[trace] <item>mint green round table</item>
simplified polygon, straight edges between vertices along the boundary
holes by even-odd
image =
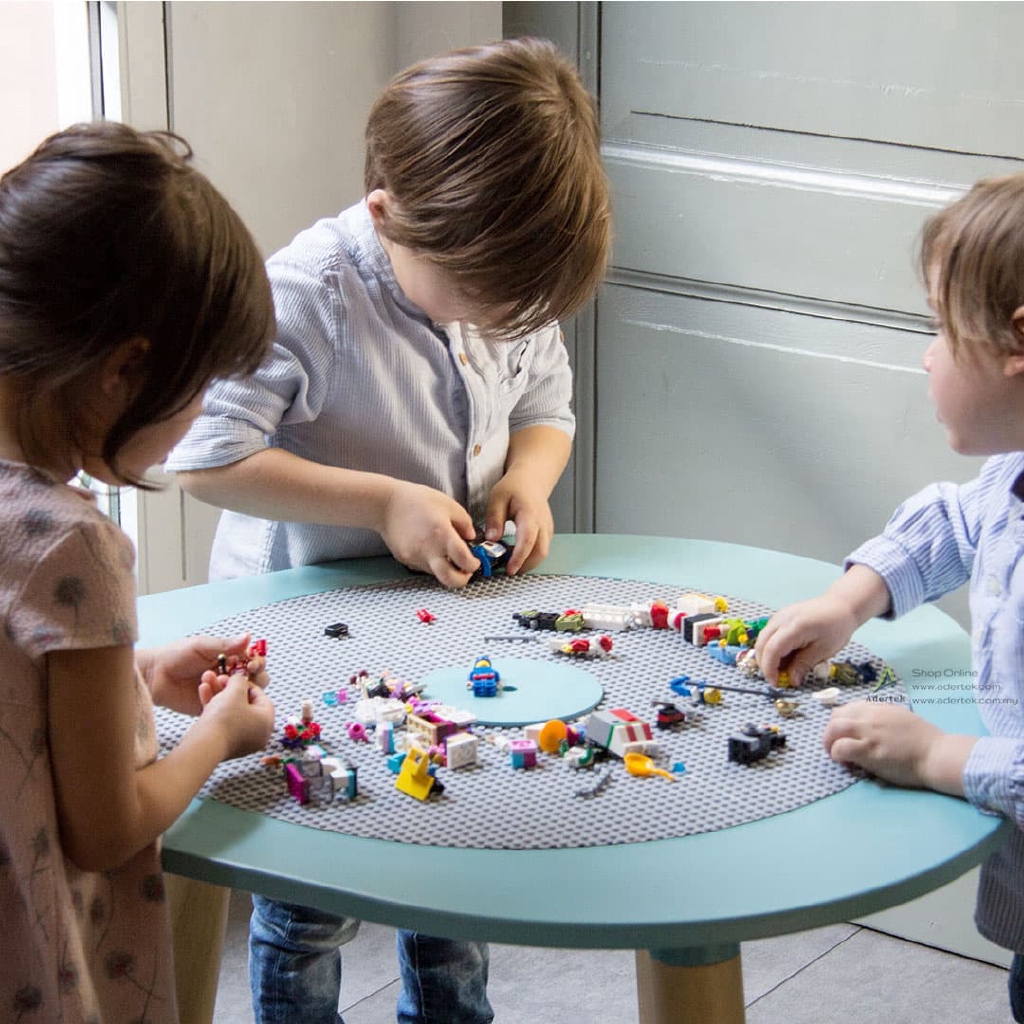
[[[704,1024],[731,1024],[744,1020],[738,946],[743,941],[798,931],[862,916],[916,898],[957,878],[984,859],[1006,837],[1008,826],[955,798],[859,782],[838,793],[787,813],[711,833],[643,843],[577,849],[500,851],[400,844],[305,828],[211,801],[195,801],[164,838],[164,864],[170,873],[434,935],[538,946],[637,949],[641,1024],[700,1021]],[[821,591],[840,571],[836,566],[772,551],[723,543],[646,537],[567,535],[557,537],[542,572],[649,580],[669,588],[696,587],[779,607]],[[404,577],[407,571],[388,559],[366,559],[308,567],[145,597],[140,602],[141,645],[162,643],[253,607],[309,593]],[[966,677],[970,662],[968,637],[951,618],[927,606],[894,623],[871,622],[855,638],[894,667],[914,698],[928,698],[926,680],[946,669]],[[922,701],[920,713],[945,730],[980,735],[984,730],[974,706]],[[685,884],[701,874],[708,884]]]

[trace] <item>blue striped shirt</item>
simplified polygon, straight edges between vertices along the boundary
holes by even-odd
[[[454,497],[482,525],[490,491],[503,474],[511,434],[529,426],[550,425],[573,435],[571,370],[557,324],[514,342],[490,343],[462,324],[436,325],[401,292],[364,201],[335,217],[318,222],[267,262],[279,330],[271,354],[252,379],[215,382],[204,399],[203,413],[166,463],[169,471],[198,470],[231,464],[272,446],[324,465],[376,473],[429,486]],[[281,522],[226,511],[220,519],[211,560],[210,579],[224,579],[335,559],[387,553],[383,540],[371,530],[317,524]]]
[[[983,866],[976,918],[981,934],[1007,948],[1024,953],[1024,751],[1024,453],[1010,453],[988,459],[978,477],[962,486],[943,482],[929,486],[899,506],[882,534],[853,551],[846,562],[867,564],[884,578],[891,594],[893,616],[899,616],[926,601],[933,600],[970,580],[973,685],[981,717],[991,735],[978,739],[962,773],[966,798],[978,807],[1003,814],[1016,823],[1018,829],[1010,843]]]

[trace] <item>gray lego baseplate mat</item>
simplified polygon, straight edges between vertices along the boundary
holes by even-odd
[[[531,632],[513,622],[512,614],[529,608],[561,612],[588,604],[622,605],[672,597],[691,588],[713,594],[701,585],[670,587],[638,581],[574,576],[534,576],[510,580],[500,576],[452,592],[423,577],[288,599],[213,623],[201,632],[230,636],[245,631],[266,639],[277,728],[266,753],[286,753],[278,740],[288,719],[299,715],[303,700],[311,700],[328,752],[358,767],[358,794],[353,800],[318,798],[302,806],[288,792],[282,769],[267,767],[257,754],[221,765],[203,790],[202,796],[305,826],[391,841],[474,848],[535,849],[633,843],[717,830],[795,809],[841,790],[857,779],[827,757],[820,738],[830,710],[811,698],[812,687],[793,691],[799,712],[783,720],[767,697],[725,691],[718,706],[703,706],[698,720],[652,731],[661,749],[654,762],[675,777],[632,777],[614,757],[577,770],[556,755],[539,753],[535,768],[513,768],[509,754],[487,739],[522,737],[518,725],[476,725],[480,762],[472,767],[438,769],[445,791],[422,802],[396,789],[387,756],[375,744],[351,740],[345,726],[354,719],[355,696],[348,679],[363,668],[375,677],[385,670],[414,684],[428,678],[465,680],[478,657],[486,656],[517,690],[484,700],[466,692],[466,706],[495,708],[480,719],[515,722],[518,716],[502,717],[501,701],[521,699],[530,689],[530,665],[536,665],[543,685],[559,686],[554,670],[581,687],[560,714],[585,713],[596,698],[598,709],[625,708],[654,725],[656,699],[693,706],[668,687],[681,674],[714,685],[764,687],[685,641],[677,631],[642,628],[609,633],[615,644],[608,657],[571,659],[548,648],[551,632]],[[748,723],[778,725],[786,735],[786,745],[750,766],[728,761],[728,741]],[[156,718],[164,754],[180,740],[189,719],[160,708]],[[730,615],[750,620],[768,613],[768,609],[728,595]],[[852,644],[836,658],[883,665],[862,648]],[[869,696],[872,684],[842,687],[843,701]],[[344,621],[351,635],[337,640],[324,635],[325,626]],[[530,635],[530,642],[484,641],[488,635]],[[349,699],[329,707],[322,693],[348,690]],[[898,680],[887,688],[887,699],[906,693]],[[436,617],[429,625],[417,620],[420,607]]]

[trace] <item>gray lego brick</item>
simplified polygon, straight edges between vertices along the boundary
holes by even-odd
[[[705,707],[699,721],[653,732],[662,749],[655,762],[666,770],[684,764],[673,782],[663,777],[633,777],[615,758],[576,770],[554,755],[539,754],[536,767],[518,770],[488,738],[521,736],[519,727],[478,725],[479,765],[467,769],[438,769],[446,790],[423,803],[397,790],[385,756],[375,745],[350,740],[345,724],[353,719],[354,699],[328,707],[321,693],[347,689],[350,676],[364,668],[374,677],[385,669],[408,682],[470,670],[478,656],[487,655],[506,678],[526,680],[529,663],[576,670],[597,680],[604,692],[598,708],[623,707],[654,723],[653,699],[692,703],[672,693],[668,682],[681,675],[713,684],[757,686],[671,631],[640,628],[612,633],[615,648],[607,658],[571,660],[549,650],[545,631],[536,642],[483,641],[484,635],[528,633],[512,621],[512,613],[531,608],[558,611],[593,603],[626,605],[694,590],[711,593],[701,580],[672,589],[638,581],[570,576],[483,579],[460,591],[448,591],[426,577],[293,598],[210,624],[203,632],[231,634],[246,630],[265,638],[279,728],[266,753],[284,753],[278,741],[283,725],[310,698],[328,750],[358,766],[358,795],[353,801],[298,803],[288,793],[282,771],[264,766],[257,754],[221,765],[204,789],[202,796],[301,825],[379,839],[434,845],[514,849],[565,848],[640,842],[721,829],[791,810],[842,790],[857,778],[827,757],[820,739],[829,712],[803,690],[793,691],[800,705],[797,717],[781,719],[767,698],[725,691],[721,705]],[[780,725],[787,738],[786,746],[751,766],[737,765],[727,759],[727,739],[748,723]],[[157,718],[164,753],[179,741],[189,720],[160,708]],[[770,610],[727,594],[730,614],[750,620]],[[883,664],[863,648],[853,644],[838,657]],[[324,626],[339,621],[349,625],[349,638],[324,637]],[[844,687],[843,700],[867,696],[871,686]],[[432,624],[421,624],[414,613],[424,606],[437,618]]]

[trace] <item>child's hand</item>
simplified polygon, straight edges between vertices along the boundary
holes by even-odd
[[[976,738],[947,734],[905,707],[868,701],[857,701],[834,709],[823,736],[824,746],[833,760],[857,765],[884,780],[904,787],[933,789],[963,797],[963,769]]]
[[[262,750],[270,739],[274,725],[274,706],[261,687],[256,685],[245,675],[238,673],[219,677],[215,686],[206,680],[197,688],[202,706],[201,725],[218,730],[223,734],[226,752],[224,759],[231,759]]]
[[[232,638],[203,636],[188,637],[164,646],[137,652],[137,662],[151,693],[154,703],[185,714],[200,715],[203,706],[198,691],[199,683],[205,678],[216,675],[211,669],[222,652],[229,658],[244,656],[251,641],[249,633]],[[249,659],[247,669],[249,681],[261,689],[267,686],[269,678],[265,670],[265,659],[260,656]]]
[[[554,525],[547,494],[525,470],[508,471],[491,491],[486,512],[485,535],[487,540],[501,541],[506,521],[513,520],[516,526],[516,538],[513,553],[505,569],[506,575],[513,576],[520,572],[532,569],[548,556]]]
[[[770,683],[777,683],[780,670],[786,670],[793,685],[800,685],[810,669],[833,655],[847,644],[856,629],[873,617],[885,614],[891,609],[891,599],[886,582],[877,572],[862,564],[854,564],[819,597],[791,605],[776,613],[759,635],[755,647],[757,665]]]
[[[770,684],[777,684],[780,671],[786,670],[793,685],[800,685],[810,669],[820,662],[829,658],[846,645],[859,625],[848,604],[827,592],[821,596],[791,605],[775,613],[758,635],[755,647],[755,656],[758,667]]]
[[[396,480],[386,505],[379,533],[396,560],[413,569],[430,572],[444,585],[450,587],[464,587],[479,566],[479,560],[470,552],[467,542],[475,539],[475,530],[469,514],[452,498],[427,486]]]

